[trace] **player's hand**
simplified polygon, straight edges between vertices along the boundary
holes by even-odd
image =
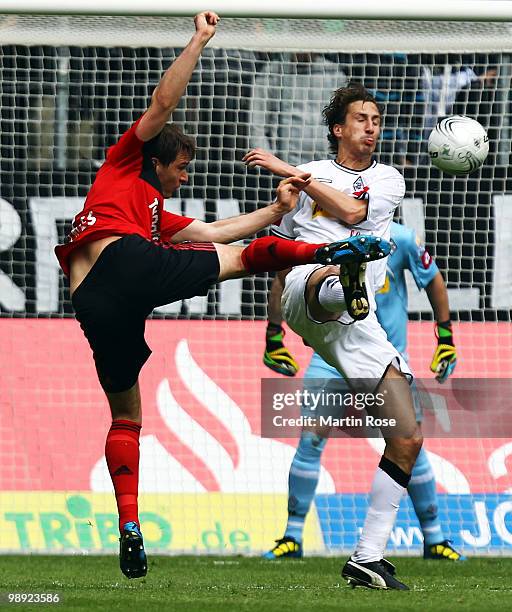
[[[453,372],[456,366],[457,360],[457,355],[451,331],[451,323],[444,326],[437,325],[436,334],[438,341],[438,345],[435,352],[430,368],[436,375],[436,379],[440,384],[444,383]]]
[[[287,348],[283,346],[282,348],[279,348],[272,351],[265,351],[263,361],[268,368],[282,375],[292,377],[296,375],[299,370],[299,366]]]
[[[280,374],[287,376],[295,376],[300,369],[298,364],[283,343],[285,333],[281,326],[274,335],[269,335],[267,330],[266,346],[263,358],[264,364],[270,369]]]
[[[283,215],[294,209],[297,203],[301,191],[309,185],[311,180],[311,173],[303,173],[296,176],[288,177],[280,182],[276,191],[276,200],[273,206],[275,207],[278,214]]]
[[[289,177],[297,175],[299,171],[294,167],[280,159],[276,156],[269,152],[259,148],[256,148],[249,151],[243,158],[243,162],[250,167],[261,167],[279,176],[285,177]]]
[[[219,18],[217,14],[211,11],[207,11],[197,14],[194,18],[194,22],[197,35],[201,37],[203,43],[206,44],[214,35],[216,31],[216,26],[219,20]]]

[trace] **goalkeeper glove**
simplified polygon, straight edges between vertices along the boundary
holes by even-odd
[[[456,366],[457,358],[456,349],[454,345],[452,332],[451,321],[439,322],[436,325],[436,335],[438,343],[430,368],[436,375],[436,380],[440,383],[444,383],[453,372]]]
[[[288,376],[295,376],[299,370],[299,366],[283,343],[284,330],[281,326],[269,323],[266,335],[266,349],[263,357],[263,361],[266,366],[277,373]]]

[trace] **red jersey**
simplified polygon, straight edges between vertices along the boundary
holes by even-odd
[[[86,199],[83,210],[75,216],[71,230],[64,243],[54,249],[64,274],[69,275],[69,257],[71,252],[78,247],[93,241],[110,236],[136,234],[156,242],[170,240],[174,234],[188,226],[194,219],[173,214],[163,210],[163,197],[159,180],[154,169],[151,158],[145,149],[145,143],[137,137],[135,131],[140,117],[113,147],[109,148],[105,161],[99,170]]]

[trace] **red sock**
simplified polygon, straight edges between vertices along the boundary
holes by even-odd
[[[138,490],[139,468],[139,438],[141,426],[133,421],[125,420],[114,420],[108,433],[106,441],[105,454],[109,471],[114,487],[119,516],[119,528],[121,532],[125,523],[133,521],[140,526],[138,516]]]
[[[310,244],[299,241],[287,240],[272,236],[255,239],[242,251],[241,258],[247,272],[254,273],[267,271],[269,272],[282,270],[292,266],[314,263],[314,255],[317,249],[326,244]]]

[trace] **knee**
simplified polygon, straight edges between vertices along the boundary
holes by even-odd
[[[388,440],[385,454],[405,471],[410,474],[417,458],[417,456],[421,450],[423,439],[420,434],[407,438],[397,438]]]
[[[313,272],[307,283],[305,295],[309,310],[314,319],[321,322],[336,320],[342,313],[343,309],[342,305],[343,299],[335,300],[335,304],[328,309],[320,303],[319,296],[321,290],[326,279],[333,276],[339,277],[339,268],[335,266],[327,266]]]
[[[251,267],[247,259],[247,250],[251,245],[245,248],[234,245],[227,245],[214,243],[219,263],[218,283],[228,279],[239,278],[251,273],[256,273],[251,271]]]
[[[410,438],[406,438],[401,441],[402,448],[404,453],[407,458],[412,458],[413,461],[415,461],[422,447],[423,441],[423,437],[420,435],[416,435]]]

